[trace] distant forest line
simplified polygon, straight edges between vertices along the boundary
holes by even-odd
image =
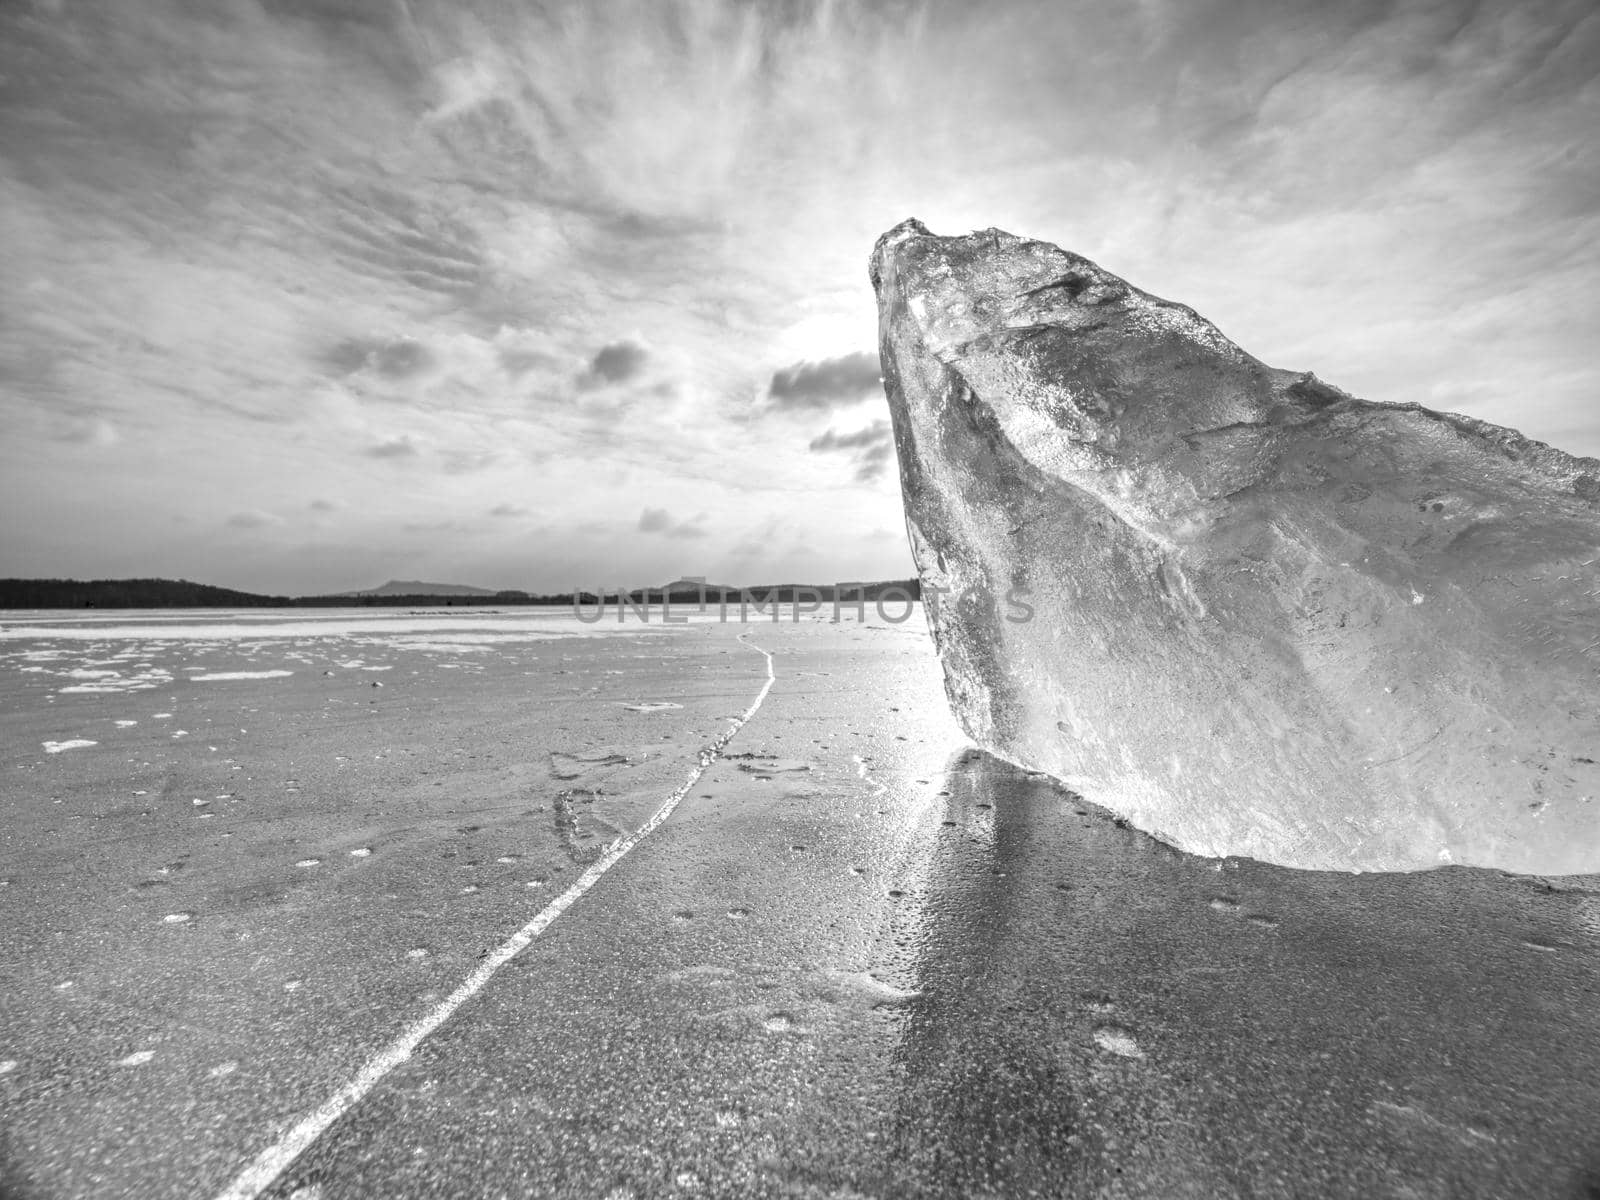
[[[141,579],[83,581],[54,579],[0,579],[0,609],[334,607],[410,607],[572,606],[575,602],[589,609],[603,601],[613,606],[625,601],[635,605],[664,603],[698,605],[701,599],[700,589],[675,586],[600,594],[588,591],[536,594],[513,590],[471,595],[418,593],[400,595],[351,593],[292,597],[263,595],[179,580]],[[757,585],[743,588],[706,586],[703,596],[708,604],[795,602],[797,593],[803,601],[855,600],[858,594],[866,601],[905,596],[920,600],[920,581],[918,579],[820,585],[794,584]]]

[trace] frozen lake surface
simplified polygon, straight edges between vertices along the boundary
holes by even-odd
[[[1540,881],[1460,868],[1414,876],[1337,876],[1181,855],[1067,792],[967,748],[952,724],[922,616],[897,624],[868,619],[718,620],[580,623],[567,611],[17,614],[0,621],[0,908],[0,1193],[25,1197],[218,1195],[476,977],[481,984],[312,1138],[263,1194],[331,1197],[382,1194],[897,1196],[901,1194],[1582,1196],[1600,1164],[1600,890],[1593,879]],[[523,949],[500,956],[558,898],[603,868]]]

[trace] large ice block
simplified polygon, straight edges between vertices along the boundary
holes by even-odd
[[[943,238],[908,220],[880,238],[870,266],[880,308],[881,352],[909,530],[955,716],[979,745],[1056,778],[1182,850],[1312,868],[1412,871],[1456,862],[1543,874],[1600,871],[1600,465],[1468,417],[1357,399],[1305,373],[1268,368],[1189,308],[1148,295],[1076,254],[996,230]]]

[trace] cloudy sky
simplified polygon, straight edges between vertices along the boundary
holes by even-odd
[[[982,3],[794,0],[6,0],[0,27],[0,575],[178,576],[248,589],[292,593],[371,586],[393,576],[548,590],[703,575],[728,583],[902,576],[911,572],[878,372],[866,260],[876,234],[912,214],[943,234],[995,225],[1076,249],[1150,291],[1192,304],[1253,353],[1376,400],[1416,401],[1505,423],[1576,453],[1599,454],[1600,14],[1590,0],[1410,3],[1357,0],[988,0]]]

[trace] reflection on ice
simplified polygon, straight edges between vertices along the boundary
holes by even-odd
[[[1351,1194],[1574,1195],[1598,1152],[1591,1121],[1600,1097],[1600,1011],[1572,1000],[1590,989],[1600,948],[1591,908],[1599,878],[1543,882],[1461,867],[1410,876],[1316,872],[1182,854],[1045,779],[975,750],[953,757],[945,774],[945,836],[928,867],[925,925],[898,1060],[906,1080],[892,1134],[896,1178],[916,1194],[1239,1195],[1261,1190],[1261,1163],[1336,1163]],[[1399,1106],[1416,1115],[1404,1121],[1375,1120]],[[1525,1119],[1535,1097],[1540,1120]]]

